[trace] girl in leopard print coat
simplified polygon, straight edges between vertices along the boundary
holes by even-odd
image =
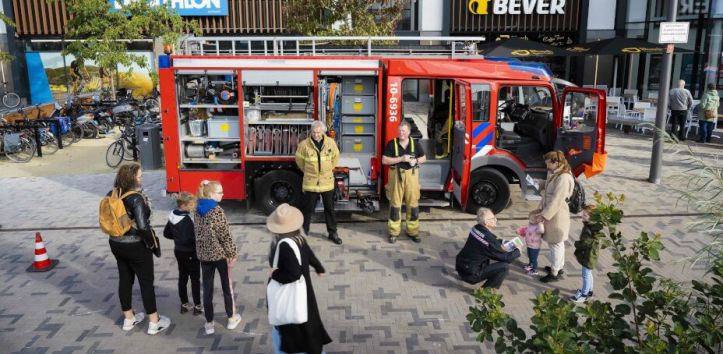
[[[206,334],[210,335],[215,333],[213,315],[213,289],[215,273],[218,269],[222,288],[226,313],[228,317],[227,329],[235,329],[241,321],[241,316],[236,311],[231,279],[231,269],[238,256],[238,252],[235,241],[231,235],[226,217],[219,204],[223,196],[223,188],[220,182],[203,180],[199,187],[197,209],[195,215],[196,247],[198,259],[201,263],[203,290],[203,301],[206,323],[204,327]]]

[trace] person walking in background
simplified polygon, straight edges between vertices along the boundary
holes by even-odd
[[[418,166],[426,161],[425,153],[421,145],[410,136],[411,127],[409,123],[403,120],[398,126],[398,137],[388,142],[385,148],[382,159],[383,165],[389,166],[388,182],[386,186],[386,194],[390,205],[388,224],[389,242],[394,244],[401,231],[401,213],[402,203],[406,205],[406,235],[417,243],[421,242],[419,235],[419,206],[420,190]]]
[[[602,228],[599,224],[590,222],[591,214],[594,209],[594,205],[586,205],[582,214],[583,226],[579,240],[574,243],[575,248],[574,255],[582,267],[582,287],[576,291],[576,294],[570,297],[570,300],[577,303],[582,303],[593,296],[593,279],[592,270],[596,266],[602,239],[605,235],[601,232]]]
[[[470,284],[476,284],[486,279],[482,287],[499,288],[509,272],[509,263],[520,256],[520,251],[516,248],[508,252],[503,246],[501,241],[490,231],[496,227],[497,218],[489,208],[480,208],[477,212],[477,224],[471,229],[465,244],[456,257],[456,270],[462,280]]]
[[[542,235],[544,232],[544,224],[530,220],[529,225],[521,227],[516,230],[516,233],[525,239],[525,241],[529,263],[524,268],[527,274],[531,276],[539,275],[538,268],[538,259],[540,250]]]
[[[334,171],[339,159],[339,150],[334,140],[326,135],[326,126],[320,121],[314,121],[311,126],[310,137],[301,142],[296,152],[295,159],[297,165],[303,174],[302,188],[304,193],[304,218],[303,229],[306,235],[309,234],[311,219],[314,213],[316,204],[320,196],[323,203],[328,238],[336,244],[342,244],[342,239],[338,236],[334,208]]]
[[[718,119],[718,108],[720,103],[720,99],[714,83],[708,83],[705,90],[698,107],[699,132],[700,136],[698,142],[701,143],[710,143],[712,138],[712,134]]]
[[[223,197],[224,191],[220,182],[204,180],[200,185],[198,191],[198,200],[195,217],[196,225],[196,242],[197,256],[201,263],[203,286],[203,303],[206,322],[204,328],[207,335],[215,334],[213,295],[215,271],[219,272],[225,308],[228,319],[227,328],[231,330],[235,329],[241,321],[242,317],[236,311],[233,290],[231,286],[231,269],[238,256],[236,244],[230,233],[228,222],[222,209],[219,204]]]
[[[156,298],[154,286],[154,274],[153,251],[146,246],[144,239],[153,238],[150,220],[151,214],[150,204],[141,190],[142,180],[142,172],[141,167],[137,162],[121,165],[117,173],[113,187],[121,198],[128,215],[133,222],[131,229],[122,236],[109,236],[110,249],[116,260],[118,269],[118,294],[120,299],[121,307],[125,317],[122,328],[125,331],[130,331],[145,318],[144,313],[135,313],[132,307],[132,290],[134,278],[138,278],[143,305],[149,318],[147,334],[154,335],[168,328],[171,322],[169,318],[158,314],[156,304]]]
[[[566,200],[571,197],[574,186],[574,179],[570,171],[569,165],[562,151],[553,151],[544,155],[547,172],[547,179],[541,187],[542,197],[538,208],[531,213],[532,220],[538,223],[543,222],[545,231],[542,238],[550,245],[551,259],[551,266],[545,268],[549,273],[540,279],[543,282],[551,282],[558,281],[563,273],[563,269],[565,261],[565,249],[564,242],[569,238],[570,220],[570,212]]]
[[[325,273],[325,269],[317,258],[305,239],[302,228],[305,219],[299,210],[287,204],[281,204],[267,219],[266,225],[269,231],[273,234],[273,238],[270,249],[269,260],[271,267],[269,277],[281,284],[287,284],[297,281],[303,275],[306,286],[307,310],[308,318],[307,322],[299,324],[288,324],[277,326],[272,326],[272,337],[276,354],[291,353],[299,353],[318,354],[323,352],[323,346],[332,342],[322,323],[310,275],[310,265],[321,278]],[[299,251],[300,262],[291,246],[281,240],[288,239],[296,245]],[[277,267],[273,269],[275,256],[278,251]]]
[[[678,80],[678,87],[671,89],[669,93],[669,103],[668,105],[671,111],[671,135],[676,135],[679,141],[685,141],[685,128],[688,112],[691,108],[693,103],[693,99],[689,90],[685,89],[685,80]]]
[[[203,313],[202,308],[200,290],[200,264],[196,252],[196,239],[193,221],[190,216],[195,207],[196,199],[193,194],[186,192],[180,192],[176,200],[177,204],[177,208],[170,213],[163,234],[165,237],[174,241],[174,252],[177,262],[179,274],[178,279],[178,290],[181,303],[180,313],[183,314],[193,310],[193,316]],[[190,304],[188,299],[187,284],[190,277],[191,287],[194,304]]]

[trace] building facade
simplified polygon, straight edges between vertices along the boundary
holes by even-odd
[[[489,41],[512,37],[520,37],[559,46],[566,46],[614,37],[638,38],[656,43],[660,25],[665,19],[670,0],[409,0],[404,9],[397,27],[397,34],[408,36],[483,36]],[[63,40],[68,19],[64,0],[49,2],[44,0],[1,0],[4,11],[16,21],[18,27],[6,29],[0,24],[0,47],[5,48],[19,58],[6,71],[9,80],[21,94],[28,94],[27,52],[37,53],[46,70],[51,69],[49,80],[55,90],[62,91],[61,82],[74,75],[71,66],[73,58],[64,58],[59,54],[65,44]],[[696,98],[700,95],[705,83],[714,82],[723,90],[721,55],[723,24],[723,0],[678,0],[678,21],[690,21],[690,33],[688,43],[677,45],[691,52],[674,54],[673,80],[684,79]],[[529,58],[549,65],[555,75],[581,85],[601,84],[611,87],[638,89],[641,98],[654,97],[660,88],[659,75],[661,55],[647,54],[627,54],[618,56]],[[222,12],[217,11],[184,13],[186,19],[199,22],[206,36],[263,36],[288,35],[284,10],[287,0],[220,0],[224,8]],[[140,42],[131,44],[130,49],[147,56],[152,63],[155,56],[153,42]],[[410,94],[421,96],[418,88],[410,88]],[[597,59],[597,76],[593,70]]]

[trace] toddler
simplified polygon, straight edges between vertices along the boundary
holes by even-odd
[[[582,214],[583,226],[579,240],[574,243],[575,248],[574,255],[582,267],[582,288],[577,290],[575,295],[571,296],[570,300],[577,303],[583,303],[593,295],[593,281],[592,270],[596,265],[599,252],[601,245],[601,240],[604,235],[601,231],[601,227],[598,224],[590,223],[590,215],[595,207],[591,205],[586,205]]]
[[[529,225],[521,227],[516,230],[516,233],[525,239],[529,264],[524,267],[528,275],[534,276],[539,274],[538,271],[538,261],[537,261],[540,251],[542,235],[544,232],[544,227],[543,223],[538,223],[530,219]]]

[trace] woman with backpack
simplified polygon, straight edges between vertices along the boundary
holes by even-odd
[[[122,328],[125,331],[130,331],[145,318],[143,313],[135,313],[132,307],[132,289],[134,281],[134,277],[138,279],[143,304],[149,319],[147,334],[154,335],[168,328],[170,324],[170,319],[164,316],[160,316],[157,311],[154,284],[154,274],[153,251],[147,247],[145,241],[155,238],[150,222],[151,210],[148,200],[141,190],[142,178],[141,166],[137,162],[121,165],[117,173],[112,191],[107,196],[116,195],[122,197],[122,201],[129,218],[133,221],[130,230],[119,236],[109,236],[109,242],[111,251],[116,259],[119,276],[119,284],[118,289],[121,307],[125,317]]]
[[[572,195],[574,187],[574,178],[571,173],[569,165],[562,151],[553,151],[544,155],[547,172],[547,179],[541,187],[542,197],[538,208],[531,212],[531,220],[544,223],[545,231],[542,238],[548,243],[550,250],[551,266],[545,268],[549,274],[539,279],[543,282],[551,282],[558,281],[563,273],[563,269],[565,261],[565,251],[564,242],[568,239],[570,226],[570,213],[567,201]]]

